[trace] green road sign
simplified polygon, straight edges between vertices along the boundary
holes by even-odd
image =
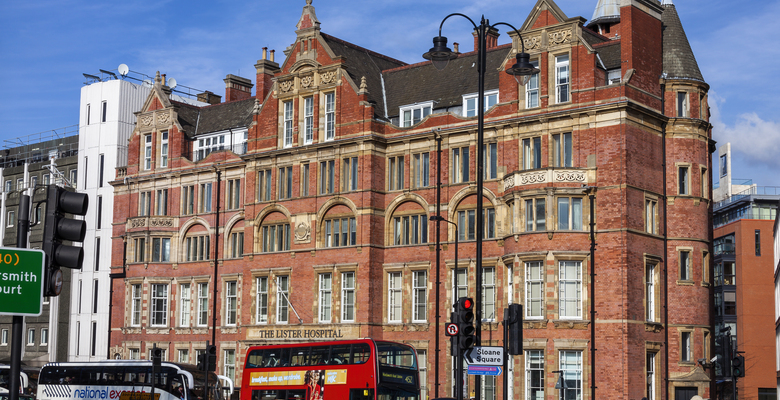
[[[0,247],[0,315],[39,316],[42,312],[42,306],[44,275],[44,263],[45,255],[42,250]]]

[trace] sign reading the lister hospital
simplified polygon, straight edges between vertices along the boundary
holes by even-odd
[[[40,316],[42,312],[42,305],[44,277],[44,265],[45,255],[42,250],[0,247],[0,315],[29,316]]]

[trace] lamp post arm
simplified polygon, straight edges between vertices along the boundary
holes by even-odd
[[[439,28],[439,36],[441,36],[443,25],[445,21],[449,18],[453,16],[461,16],[465,18],[470,22],[471,22],[475,29],[477,29],[477,26],[472,19],[465,15],[461,13],[452,13],[445,17],[442,21]]]
[[[519,38],[519,39],[521,46],[521,52],[525,54],[524,43],[522,37],[519,30],[509,23],[499,22],[492,25],[491,28],[495,28],[495,27],[500,25],[504,25],[510,28],[516,32]]]

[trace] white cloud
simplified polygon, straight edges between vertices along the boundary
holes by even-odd
[[[738,115],[735,121],[730,123],[722,120],[720,108],[726,105],[726,99],[719,97],[714,91],[710,91],[709,96],[712,115],[710,121],[713,126],[713,139],[722,145],[729,141],[732,145],[732,151],[742,154],[749,164],[766,166],[770,169],[780,169],[780,125],[779,121],[765,120],[755,112],[747,112]]]

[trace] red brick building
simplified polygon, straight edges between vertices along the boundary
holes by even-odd
[[[490,37],[486,72],[484,192],[477,194],[476,185],[476,52],[464,52],[440,73],[428,62],[410,65],[324,33],[309,0],[294,30],[297,36],[280,65],[265,54],[258,62],[254,97],[249,80],[227,76],[225,102],[202,107],[171,101],[164,77],[159,77],[141,112],[128,148],[128,164],[116,181],[113,270],[112,354],[146,358],[153,342],[166,350],[166,359],[191,362],[214,336],[219,349],[219,369],[240,382],[242,357],[249,345],[289,341],[368,337],[408,342],[418,349],[425,378],[425,396],[451,396],[452,364],[443,327],[455,297],[475,294],[475,284],[481,284],[482,345],[502,345],[502,312],[511,302],[525,305],[524,355],[514,357],[509,371],[511,398],[554,399],[556,370],[564,370],[568,397],[609,399],[687,399],[694,395],[710,397],[710,375],[695,360],[710,357],[710,148],[707,90],[673,5],[651,0],[624,1],[620,7],[599,1],[593,21],[569,17],[551,0],[539,0],[523,23],[524,10],[512,23],[520,28],[525,47],[542,72],[522,84],[504,72],[520,47],[518,34],[510,32],[507,46]],[[427,221],[437,212],[436,181],[441,173],[441,215],[458,226],[460,276],[454,276],[456,230],[449,224],[441,224],[441,263],[436,263],[436,225]],[[475,213],[478,194],[484,198],[483,282],[475,282]],[[500,379],[485,377],[480,398],[499,398],[504,390]],[[597,248],[592,261],[588,225],[594,212]],[[595,210],[591,209],[585,186],[595,186]]]

